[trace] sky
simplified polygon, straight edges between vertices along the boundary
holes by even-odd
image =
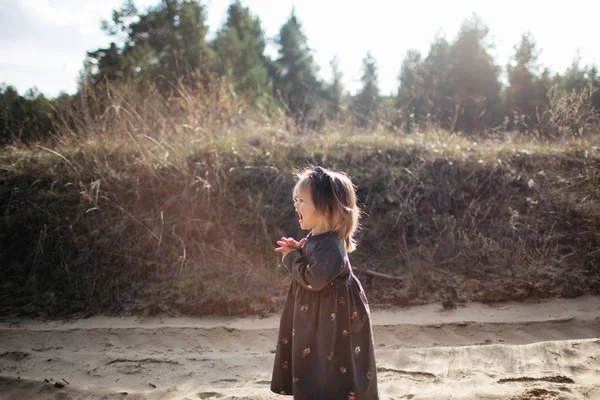
[[[396,93],[398,86],[398,74],[407,49],[415,48],[425,55],[436,35],[443,34],[450,40],[454,39],[463,21],[476,13],[490,29],[490,37],[496,45],[491,52],[498,64],[506,66],[523,32],[530,31],[541,50],[539,63],[555,72],[563,73],[577,55],[583,64],[600,64],[600,47],[597,43],[597,31],[600,0],[573,0],[558,3],[534,0],[477,1],[473,0],[422,0],[418,1],[386,0],[241,0],[260,19],[267,38],[275,39],[294,6],[323,79],[331,77],[329,62],[335,54],[339,57],[345,87],[352,92],[359,88],[362,60],[369,50],[377,62],[381,94]],[[0,83],[12,85],[23,93],[33,86],[50,98],[62,92],[75,93],[77,86],[77,78],[87,52],[107,46],[112,39],[100,30],[101,20],[110,18],[112,10],[120,7],[122,0],[0,0]],[[210,39],[224,21],[230,0],[203,0],[207,10]],[[159,0],[133,0],[139,10],[158,4]],[[268,53],[273,54],[277,48],[271,47]]]

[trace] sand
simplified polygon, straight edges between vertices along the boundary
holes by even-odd
[[[270,393],[269,388],[279,317],[274,315],[267,318],[194,318],[169,316],[120,318],[102,316],[68,322],[24,320],[0,323],[0,400],[159,399],[292,399]],[[438,304],[391,310],[374,310],[372,314],[381,399],[600,399],[600,297],[585,296],[574,299],[553,299],[532,303],[505,303],[494,305],[472,303],[454,310],[444,311]]]

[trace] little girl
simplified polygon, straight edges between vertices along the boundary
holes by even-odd
[[[283,263],[293,278],[287,295],[281,320],[271,384],[271,391],[280,394],[293,395],[295,400],[379,400],[370,313],[366,296],[361,284],[353,272],[347,254],[355,249],[356,244],[353,237],[358,226],[359,214],[354,186],[347,175],[319,167],[298,172],[298,181],[294,189],[294,207],[299,216],[300,227],[311,232],[298,242],[291,238],[281,238],[275,251],[283,253]]]

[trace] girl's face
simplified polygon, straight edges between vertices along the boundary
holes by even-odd
[[[315,209],[309,189],[302,186],[300,186],[295,194],[294,203],[295,210],[299,216],[299,223],[302,230],[311,230],[314,234],[318,234],[326,232],[328,228],[328,224],[326,218]]]

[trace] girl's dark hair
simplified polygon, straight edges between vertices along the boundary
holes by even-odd
[[[354,236],[359,226],[360,211],[357,205],[357,201],[355,187],[348,175],[342,172],[337,172],[318,166],[296,171],[297,182],[294,188],[294,198],[300,188],[307,188],[310,192],[312,201],[318,213],[324,215],[329,224],[330,230],[336,233],[344,242],[347,253],[355,250],[357,244]]]

